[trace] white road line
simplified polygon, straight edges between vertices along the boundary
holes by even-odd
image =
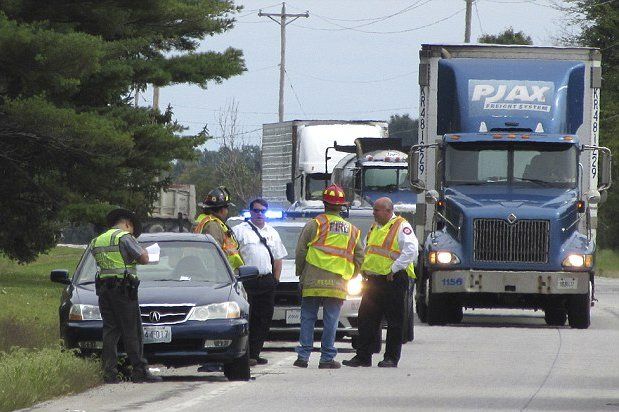
[[[183,402],[177,403],[173,406],[168,404],[172,399],[145,404],[140,407],[140,410],[156,410],[177,411],[182,411],[194,407],[214,398],[218,397],[228,392],[251,382],[252,381],[236,381],[227,383],[221,388],[215,389],[211,391],[189,399]],[[273,372],[277,369],[285,364],[291,364],[297,358],[296,354],[287,357],[268,367],[262,368],[253,374],[256,378]],[[192,391],[202,391],[203,387],[202,386]]]

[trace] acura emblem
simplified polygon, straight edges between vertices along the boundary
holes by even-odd
[[[510,224],[512,224],[516,222],[517,218],[515,214],[511,213],[508,217],[507,219]]]
[[[149,319],[151,323],[156,323],[160,321],[161,315],[158,311],[151,311],[149,314]]]

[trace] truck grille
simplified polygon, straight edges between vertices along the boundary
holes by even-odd
[[[175,324],[184,322],[194,305],[192,304],[142,304],[140,307],[142,323],[145,324]],[[158,322],[153,320],[159,318]]]
[[[474,260],[486,262],[513,262],[548,263],[549,241],[549,221],[543,220],[520,220],[511,224],[501,219],[474,219]]]

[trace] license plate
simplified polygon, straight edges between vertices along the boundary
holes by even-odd
[[[172,335],[170,326],[143,326],[144,335],[143,340],[143,344],[160,343],[170,343]]]
[[[557,288],[560,289],[577,289],[577,279],[572,277],[559,277],[558,280]]]
[[[294,309],[296,310],[286,310],[286,324],[300,324],[300,316],[301,312],[302,311]]]

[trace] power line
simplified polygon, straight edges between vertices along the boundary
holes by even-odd
[[[299,76],[306,77],[321,81],[337,83],[367,84],[370,83],[379,83],[409,76],[418,73],[418,70],[412,71],[410,72],[381,79],[373,80],[358,81],[354,80],[342,80],[322,78],[317,76],[297,72],[293,70],[292,73]]]
[[[385,31],[383,32],[377,31],[361,30],[352,28],[346,29],[349,30],[363,33],[372,34],[396,34],[409,32],[418,30],[432,26],[447,20],[465,11],[466,7],[463,8],[448,16],[437,20],[431,23],[407,29],[395,31]],[[324,31],[340,31],[339,29],[317,28],[295,24],[293,26],[309,30]]]
[[[412,4],[397,12],[387,15],[378,17],[358,19],[346,19],[336,18],[312,14],[324,20],[334,21],[351,22],[356,22],[379,21],[383,21],[387,19],[404,13],[420,6],[416,5],[423,0],[418,0],[417,2]],[[432,0],[428,0],[422,5],[427,3]]]
[[[482,26],[481,18],[480,17],[478,8],[477,3],[479,2],[475,2],[474,4],[477,18],[479,24],[480,30],[482,34],[486,34]]]
[[[389,19],[396,16],[400,15],[429,3],[432,0],[426,0],[422,3],[420,3],[424,0],[418,0],[418,1],[395,13],[377,18],[371,19],[372,21],[365,23],[350,27],[335,23],[331,20],[338,20],[331,18],[315,14],[312,14],[324,21],[335,26],[339,27],[339,29],[332,29],[332,31],[354,30],[363,27],[369,26]]]
[[[285,73],[288,78],[289,83],[293,93],[302,112],[303,112],[303,116],[307,117],[302,106],[297,94],[294,88],[291,80],[287,72],[285,72]]]

